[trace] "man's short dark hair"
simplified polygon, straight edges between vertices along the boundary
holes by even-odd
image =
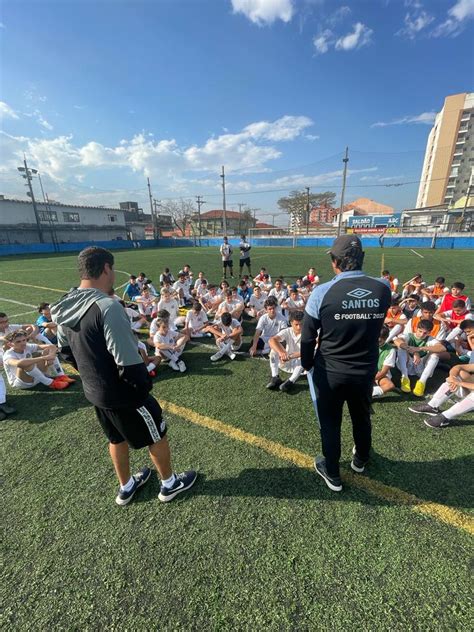
[[[290,324],[294,321],[302,321],[304,317],[304,313],[300,311],[296,310],[294,310],[289,312],[289,317],[288,319]]]
[[[3,312],[0,312],[0,318],[7,318],[7,314]]]
[[[98,279],[104,271],[106,263],[112,267],[114,264],[114,257],[110,251],[100,247],[92,246],[86,248],[79,253],[78,258],[78,270],[81,279]]]
[[[264,308],[271,307],[276,307],[278,306],[278,302],[276,298],[273,296],[271,296],[267,298],[264,303]]]
[[[474,328],[474,320],[470,319],[464,319],[459,325],[460,329],[463,331],[470,328]],[[1,317],[1,313],[0,315]]]
[[[331,254],[331,259],[335,265],[341,272],[348,271],[361,270],[364,259],[365,253],[358,248],[353,248],[343,257],[336,257]]]
[[[454,282],[451,287],[452,288],[456,288],[462,290],[464,290],[465,286],[465,284],[461,282]]]
[[[458,299],[454,301],[452,305],[453,308],[460,308],[464,309],[466,306],[466,305],[465,301],[461,299]]]
[[[430,332],[433,328],[434,324],[432,321],[425,319],[421,319],[423,320],[420,320],[417,326],[419,328],[424,330],[425,331]]]
[[[232,321],[232,317],[230,313],[228,312],[224,312],[221,317],[221,322],[224,326],[228,326],[230,325]]]
[[[39,304],[38,311],[40,313],[45,309],[49,308],[50,304],[45,302],[43,302]]]
[[[436,304],[432,301],[426,301],[421,304],[421,310],[429,311],[429,312],[434,314],[436,312],[437,308]]]
[[[440,276],[435,279],[435,283],[437,283],[444,284],[445,282],[445,278],[446,277]]]

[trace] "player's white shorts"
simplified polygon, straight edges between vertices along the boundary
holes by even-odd
[[[33,381],[31,383],[22,381],[20,378],[16,377],[12,385],[11,383],[12,388],[21,389],[29,389],[35,386],[39,383],[39,382],[40,381],[33,377]]]

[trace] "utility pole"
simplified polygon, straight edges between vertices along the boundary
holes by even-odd
[[[308,236],[309,232],[310,212],[310,187],[306,187],[306,194],[307,198],[306,205],[306,233]]]
[[[147,184],[149,196],[150,208],[152,220],[153,230],[153,235],[154,239],[157,239],[157,224],[154,211],[153,199],[151,190],[151,186],[149,177],[147,177]]]
[[[196,197],[198,209],[198,217],[199,235],[199,239],[201,240],[202,231],[201,220],[201,205],[206,203],[203,199],[202,201],[202,196],[198,195]],[[201,241],[200,240],[200,245],[201,245]]]
[[[24,167],[18,167],[18,171],[22,172],[22,177],[27,180],[27,186],[29,187],[29,191],[27,194],[32,200],[33,209],[37,226],[38,234],[40,243],[44,243],[44,239],[41,224],[35,199],[32,184],[32,175],[37,173],[37,169],[29,169],[27,165],[26,156],[24,156]]]
[[[348,148],[347,146],[345,152],[345,156],[343,159],[344,166],[343,173],[343,181],[341,193],[341,203],[339,215],[338,222],[337,236],[340,236],[341,232],[342,224],[342,220],[344,204],[344,200],[346,184],[347,168],[347,163],[349,162],[348,153]]]
[[[222,172],[220,176],[222,179],[223,201],[223,231],[224,235],[227,235],[227,228],[226,207],[226,200],[225,179],[225,173],[224,166],[222,166]]]
[[[49,201],[43,187],[41,176],[38,171],[38,178],[40,186],[42,192],[43,200],[45,206],[47,210],[49,220],[51,236],[55,252],[58,250],[57,243],[57,238],[54,223],[52,217],[51,210],[49,205]]]

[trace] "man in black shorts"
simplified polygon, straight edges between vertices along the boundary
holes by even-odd
[[[222,259],[223,273],[223,277],[225,280],[226,276],[227,268],[229,268],[231,278],[233,278],[233,263],[232,258],[233,250],[232,246],[228,243],[228,239],[226,236],[223,238],[223,242],[220,247],[220,252]]]
[[[129,446],[135,449],[147,447],[161,480],[160,501],[167,502],[193,485],[198,474],[191,470],[175,475],[171,467],[170,450],[166,435],[167,428],[159,404],[150,393],[152,383],[146,367],[138,351],[137,341],[131,329],[128,318],[121,304],[108,295],[114,284],[114,257],[108,250],[97,247],[88,247],[78,255],[78,265],[81,282],[79,288],[74,288],[51,307],[52,318],[58,325],[58,342],[63,351],[70,354],[80,373],[86,398],[94,405],[97,417],[109,442],[109,451],[120,485],[116,501],[120,505],[126,505],[131,501],[137,489],[147,482],[151,474],[150,468],[145,467],[136,474],[131,475],[129,461]]]

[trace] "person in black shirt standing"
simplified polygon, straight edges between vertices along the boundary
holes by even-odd
[[[129,461],[129,446],[136,449],[148,447],[151,458],[161,478],[160,501],[167,502],[193,485],[198,474],[192,470],[175,475],[171,467],[170,450],[166,435],[167,427],[163,419],[160,405],[150,393],[152,383],[145,364],[139,354],[137,341],[131,329],[129,320],[121,304],[108,295],[114,283],[114,257],[108,250],[98,247],[88,247],[78,255],[78,265],[81,282],[79,288],[74,288],[51,307],[52,320],[58,324],[58,342],[62,350],[70,354],[79,371],[86,397],[94,406],[97,417],[109,442],[109,450],[120,485],[116,503],[120,505],[128,504],[138,489],[148,481],[151,471],[146,466],[136,474],[131,476]]]
[[[335,240],[330,252],[332,266],[336,276],[329,282],[316,287],[311,294],[306,307],[301,340],[301,362],[304,370],[311,371],[315,389],[322,444],[323,457],[315,457],[315,468],[331,490],[339,492],[342,488],[339,468],[341,429],[343,404],[347,402],[352,421],[354,442],[353,456],[351,466],[354,471],[363,472],[368,461],[371,443],[370,405],[373,381],[377,370],[379,334],[391,299],[390,286],[385,280],[366,276],[362,270],[364,254],[359,238],[353,235],[342,235]]]

